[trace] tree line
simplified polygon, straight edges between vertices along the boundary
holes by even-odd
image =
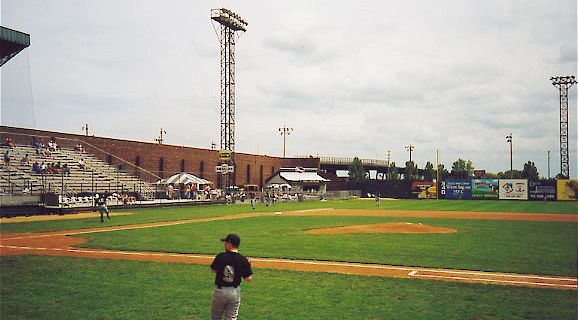
[[[433,181],[437,176],[438,169],[440,173],[440,180],[453,179],[470,179],[474,178],[474,166],[471,160],[465,160],[460,158],[452,163],[451,171],[445,168],[443,164],[438,165],[437,171],[432,163],[427,161],[423,169],[419,169],[417,165],[414,161],[407,161],[404,167],[397,167],[395,162],[390,163],[386,176],[386,180]],[[524,162],[523,170],[511,170],[495,173],[485,172],[482,178],[489,179],[526,179],[530,181],[535,181],[540,179],[539,173],[533,161]],[[348,167],[349,173],[349,180],[353,182],[360,182],[369,178],[361,160],[356,156]]]

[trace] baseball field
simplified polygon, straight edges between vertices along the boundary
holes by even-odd
[[[2,220],[0,224],[0,318],[6,319],[208,319],[214,276],[207,265],[223,247],[219,239],[232,232],[242,237],[240,252],[251,258],[255,273],[252,283],[242,285],[241,319],[577,319],[576,283],[578,231],[578,208],[575,202],[403,200],[375,202],[361,199],[352,200],[279,203],[273,206],[258,205],[255,211],[248,204],[113,210],[111,220],[101,224],[98,214],[92,213],[37,219],[33,217]]]

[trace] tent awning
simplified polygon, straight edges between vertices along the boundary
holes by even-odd
[[[192,174],[184,172],[182,172],[174,175],[168,178],[164,179],[158,182],[165,184],[176,184],[174,183],[183,184],[200,184],[204,185],[208,184],[212,184],[213,183],[205,179],[200,178]]]

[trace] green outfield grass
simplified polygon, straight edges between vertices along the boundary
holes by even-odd
[[[269,207],[259,204],[255,211],[260,212],[286,211],[325,208],[348,209],[413,210],[467,211],[482,211],[544,213],[578,214],[578,204],[574,202],[544,202],[522,201],[485,201],[463,200],[397,200],[393,201],[383,200],[380,207],[375,207],[375,202],[370,199],[353,200],[319,201],[281,203]],[[252,212],[248,203],[239,205],[218,205],[137,209],[117,210],[120,212],[127,211],[135,213],[131,215],[114,217],[112,221],[106,223],[107,226],[114,225],[125,225],[163,221],[169,221]],[[67,220],[18,223],[0,223],[0,233],[14,233],[80,229],[100,227],[99,214],[94,212],[94,218]],[[112,208],[113,212],[118,211]]]
[[[577,319],[576,292],[546,289],[458,283],[345,275],[266,270],[256,270],[253,283],[242,285],[241,319],[506,319]],[[213,276],[207,266],[129,261],[98,260],[66,257],[9,256],[0,258],[0,291],[2,298],[0,315],[4,319],[208,319],[209,313]]]
[[[353,217],[335,216],[293,217],[280,215],[198,223],[163,227],[88,234],[82,235],[90,241],[81,246],[123,250],[216,254],[223,249],[219,239],[231,232],[238,233],[242,237],[241,251],[250,256],[378,263],[411,266],[435,267],[476,270],[558,275],[576,275],[577,224],[570,223],[436,219],[375,217]],[[408,222],[456,228],[459,232],[447,234],[359,234],[317,235],[303,234],[305,230],[318,228],[379,223],[385,222]]]

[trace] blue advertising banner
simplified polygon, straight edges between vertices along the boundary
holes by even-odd
[[[472,199],[472,187],[471,180],[459,180],[449,179],[441,182],[441,194],[443,198],[448,199]]]
[[[498,179],[472,179],[472,199],[498,199],[499,181]]]
[[[528,194],[529,200],[538,200],[545,201],[543,200],[555,201],[557,192],[557,185],[556,180],[544,180],[540,181],[528,181]]]

